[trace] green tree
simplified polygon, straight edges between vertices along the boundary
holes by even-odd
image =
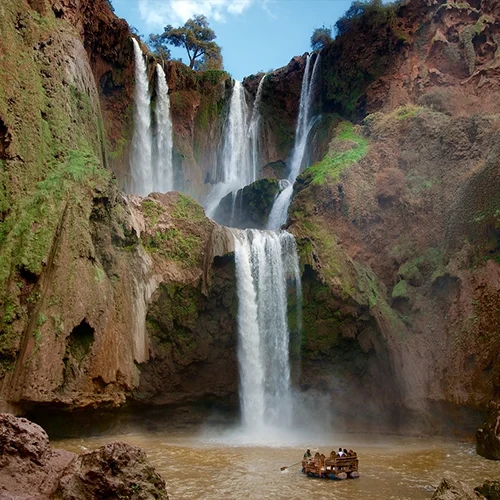
[[[351,30],[358,29],[363,29],[368,27],[372,28],[378,26],[382,26],[390,23],[396,7],[401,1],[397,1],[384,5],[383,0],[355,0],[342,18],[336,22],[335,27],[337,35],[342,35]]]
[[[150,40],[149,44],[153,51],[156,56],[164,61],[171,59],[171,54],[170,50],[166,45],[165,41],[160,36],[156,35],[150,35]]]
[[[215,33],[209,26],[206,17],[202,15],[197,15],[190,19],[181,27],[175,28],[171,25],[166,26],[163,34],[150,36],[150,40],[153,47],[158,51],[159,48],[166,49],[166,45],[172,45],[176,47],[184,47],[187,52],[189,60],[189,67],[203,69],[207,68],[218,69],[222,67],[222,59],[220,47],[213,41],[216,37]]]
[[[311,37],[311,46],[312,50],[319,50],[330,44],[333,41],[332,36],[332,29],[324,26],[319,28],[315,28]]]

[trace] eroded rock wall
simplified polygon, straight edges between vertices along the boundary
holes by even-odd
[[[97,16],[91,27],[86,16],[93,15],[93,5],[77,2],[38,2],[33,9],[28,3],[10,2],[2,3],[2,48],[0,116],[2,145],[1,172],[2,179],[1,204],[0,386],[2,407],[15,411],[44,407],[68,409],[121,406],[136,388],[145,385],[153,395],[166,385],[164,377],[152,381],[143,368],[153,357],[157,368],[161,350],[146,325],[147,314],[159,299],[158,308],[171,315],[172,302],[161,305],[161,290],[173,287],[196,290],[213,324],[210,329],[198,328],[204,344],[192,359],[184,356],[181,369],[168,357],[163,373],[173,388],[176,374],[208,359],[216,365],[210,346],[221,345],[219,352],[233,345],[231,279],[224,265],[212,267],[213,259],[231,252],[232,241],[226,232],[204,216],[203,209],[190,198],[174,193],[143,199],[122,194],[107,167],[106,141],[101,111],[101,71],[112,58],[124,55],[112,46],[116,39],[99,42],[92,38],[108,19]],[[212,376],[198,384],[199,394],[206,393],[218,399],[234,395],[234,358],[221,356],[220,369],[212,368]],[[117,36],[126,39],[122,22],[114,19]],[[219,298],[218,287],[227,290]],[[107,12],[103,1],[102,14]]]
[[[380,405],[379,414],[391,407],[412,413],[416,418],[415,424],[426,425],[435,418],[458,420],[459,408],[485,410],[490,400],[498,397],[498,340],[499,318],[497,313],[500,269],[498,261],[499,158],[497,152],[498,130],[496,117],[453,118],[428,109],[406,107],[389,114],[380,113],[367,118],[365,127],[353,128],[349,139],[341,123],[329,153],[322,162],[305,171],[298,180],[288,228],[298,237],[306,270],[311,268],[325,285],[305,289],[305,319],[313,302],[310,320],[304,320],[305,354],[303,365],[313,370],[317,359],[327,363],[334,358],[337,376],[332,378],[329,389],[335,393],[338,381],[349,396],[349,405],[368,400]],[[488,185],[480,183],[483,176],[488,179]],[[365,394],[359,401],[355,394]]]

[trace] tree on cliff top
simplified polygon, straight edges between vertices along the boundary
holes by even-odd
[[[355,0],[345,14],[336,22],[335,27],[337,35],[343,35],[349,31],[362,30],[367,27],[373,28],[379,26],[389,26],[394,15],[395,10],[401,2],[395,1],[384,5],[382,0]]]
[[[321,49],[328,45],[333,41],[332,36],[332,29],[324,26],[319,28],[315,28],[311,37],[311,47],[313,51]]]
[[[160,47],[165,49],[165,45],[172,45],[176,47],[185,47],[190,61],[189,66],[192,69],[199,69],[203,68],[218,69],[222,68],[222,59],[220,47],[213,41],[216,37],[215,33],[209,26],[206,17],[202,15],[197,15],[190,19],[181,27],[175,28],[171,25],[166,26],[163,34],[150,36],[151,44],[158,50]]]

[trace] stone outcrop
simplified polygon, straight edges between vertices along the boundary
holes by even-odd
[[[491,460],[500,460],[500,409],[497,404],[492,406],[489,417],[481,428],[476,431],[476,452],[480,455]]]
[[[456,480],[450,477],[445,477],[437,488],[432,497],[432,500],[471,500],[484,499],[484,497],[478,493],[472,488],[468,486],[464,483]]]
[[[225,196],[220,202],[214,214],[214,219],[220,223],[230,227],[244,228],[265,229],[274,202],[280,191],[279,181],[272,179],[260,179],[236,192],[232,192]]]
[[[144,451],[136,447],[123,443],[111,443],[96,450],[78,455],[62,450],[52,449],[46,432],[39,426],[23,418],[17,418],[8,414],[0,414],[0,497],[8,499],[30,499],[47,500],[55,498],[86,500],[97,498],[125,497],[133,499],[168,499],[164,481],[148,463]]]
[[[500,500],[500,481],[487,481],[481,486],[475,488],[475,491],[481,495],[488,500]]]

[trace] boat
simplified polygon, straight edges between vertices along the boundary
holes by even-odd
[[[324,454],[316,453],[314,457],[309,458],[302,460],[302,472],[310,477],[325,478],[338,480],[359,478],[359,461],[356,453],[340,457],[333,451],[327,459]]]

